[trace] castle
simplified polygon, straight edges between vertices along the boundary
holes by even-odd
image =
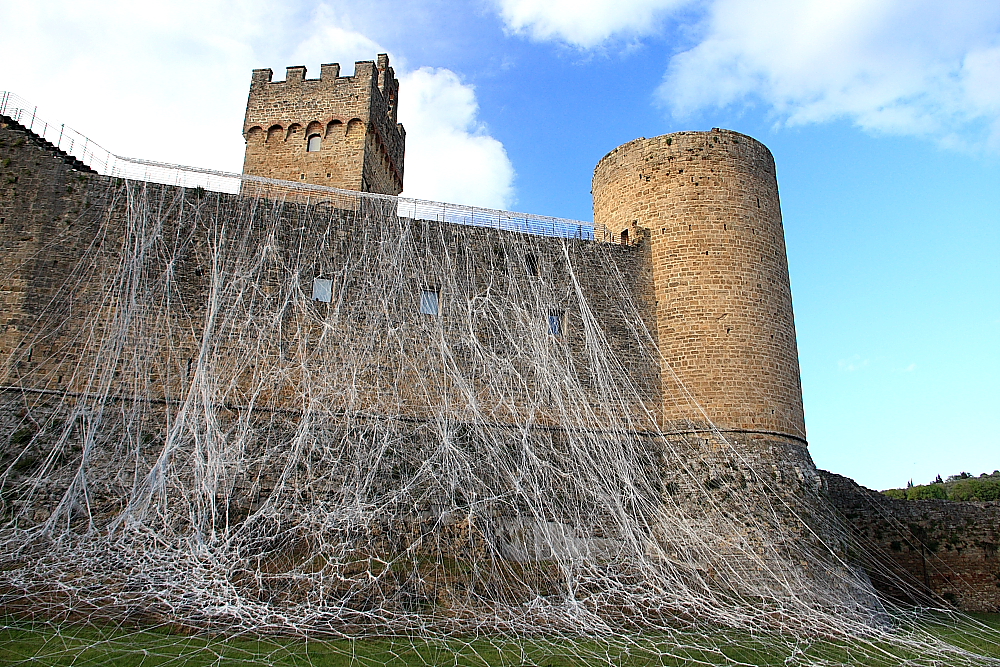
[[[659,377],[660,395],[679,396],[689,391],[704,411],[701,418],[726,433],[778,439],[795,449],[807,446],[791,298],[774,162],[768,149],[752,138],[719,128],[710,132],[687,132],[628,143],[609,153],[598,165],[594,177],[595,224],[603,227],[641,263],[649,281],[650,317],[665,365]],[[306,79],[305,67],[288,67],[284,81],[273,82],[271,70],[254,70],[244,125],[246,143],[244,174],[394,195],[402,191],[404,130],[396,121],[397,81],[384,53],[376,63],[358,62],[353,77],[339,77],[339,64],[322,65],[319,79]],[[690,405],[670,402],[662,406],[662,422],[668,430],[690,430]]]
[[[148,523],[158,534],[243,535],[258,562],[292,563],[308,542],[346,549],[338,586],[352,599],[375,574],[352,563],[410,558],[414,575],[401,579],[392,566],[364,603],[408,613],[431,603],[457,609],[480,593],[455,562],[492,562],[487,588],[521,604],[562,586],[549,563],[612,562],[631,547],[648,574],[693,591],[740,584],[735,597],[788,602],[820,589],[838,605],[870,586],[895,599],[949,601],[970,611],[1000,608],[996,509],[942,503],[905,507],[815,468],[808,453],[791,296],[774,160],[764,144],[734,131],[682,132],[630,142],[609,152],[594,169],[594,235],[537,235],[450,220],[407,217],[402,208],[405,130],[396,120],[399,85],[384,53],[343,78],[338,64],[323,65],[318,80],[294,66],[276,83],[270,70],[254,70],[243,128],[247,151],[238,195],[101,176],[5,115],[0,226],[3,329],[0,333],[5,521],[49,531]],[[865,578],[846,570],[846,561],[865,568]],[[302,528],[323,524],[322,539]]]

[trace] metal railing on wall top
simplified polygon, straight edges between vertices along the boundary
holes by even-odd
[[[14,93],[2,91],[0,95],[0,114],[22,125],[57,148],[103,175],[119,178],[235,194],[246,191],[245,184],[254,183],[300,192],[305,196],[321,199],[325,196],[375,199],[395,202],[398,215],[410,218],[501,229],[537,235],[618,242],[602,225],[568,219],[386,195],[345,190],[323,186],[251,176],[235,173],[118,156],[67,125],[48,122],[37,115],[38,108]]]

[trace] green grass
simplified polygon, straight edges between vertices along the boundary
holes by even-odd
[[[0,628],[0,665],[64,666],[83,667],[103,665],[126,667],[236,665],[246,663],[284,667],[305,667],[442,665],[473,667],[536,665],[546,667],[574,667],[588,665],[658,666],[731,665],[805,665],[813,663],[875,665],[930,664],[914,653],[887,645],[874,647],[821,640],[806,643],[784,636],[758,636],[721,630],[711,635],[681,633],[671,638],[633,638],[627,642],[603,642],[583,639],[521,640],[458,639],[429,641],[398,638],[355,640],[323,640],[283,637],[217,636],[174,634],[165,629],[147,630],[7,621]],[[982,616],[964,621],[930,617],[921,622],[921,629],[954,645],[976,653],[1000,660],[1000,615]],[[986,632],[976,622],[993,629]]]

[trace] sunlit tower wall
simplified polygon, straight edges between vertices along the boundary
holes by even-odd
[[[680,431],[708,429],[708,421],[741,441],[780,438],[790,444],[806,445],[799,367],[787,262],[774,161],[770,151],[758,141],[733,131],[714,129],[709,132],[681,132],[648,139],[641,138],[614,149],[597,164],[593,181],[595,223],[604,224],[615,240],[632,243],[638,239],[650,245],[659,347],[664,361],[661,372],[664,427]]]
[[[398,84],[386,54],[379,54],[377,61],[356,62],[354,76],[340,77],[340,64],[323,64],[319,79],[307,79],[305,66],[287,67],[285,81],[272,81],[272,69],[258,69],[253,71],[243,131],[246,142],[244,174],[361,191],[395,195],[402,191],[405,133],[403,126],[397,122]]]

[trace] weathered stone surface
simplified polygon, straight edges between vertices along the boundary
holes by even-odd
[[[295,413],[311,372],[363,357],[349,404],[329,388],[307,390],[315,400],[371,417],[392,417],[378,426],[400,441],[420,442],[415,434],[440,407],[428,397],[451,396],[427,351],[428,335],[440,335],[478,404],[494,420],[480,436],[503,442],[505,428],[533,419],[532,438],[557,453],[566,434],[552,380],[531,379],[531,358],[509,343],[516,327],[544,326],[553,311],[565,318],[557,344],[592,408],[583,419],[598,447],[613,441],[600,427],[626,424],[650,446],[637,455],[664,507],[685,507],[684,516],[725,537],[712,558],[698,565],[708,573],[750,549],[809,554],[801,567],[826,561],[828,548],[864,564],[884,594],[919,601],[921,586],[967,610],[997,610],[997,505],[892,501],[830,476],[821,481],[806,447],[790,294],[773,160],[764,145],[733,132],[682,133],[628,143],[601,160],[594,178],[595,215],[619,244],[558,239],[385,215],[365,217],[363,207],[286,201],[278,206],[277,225],[263,229],[256,199],[142,183],[127,183],[88,173],[20,126],[0,123],[0,362],[0,424],[9,445],[3,453],[13,481],[31,475],[43,452],[16,444],[49,442],[66,422],[53,405],[66,407],[93,381],[73,371],[110,358],[100,346],[113,333],[142,359],[99,371],[114,380],[110,393],[127,403],[138,382],[151,406],[169,406],[195,373],[214,274],[215,230],[204,224],[209,213],[249,220],[234,248],[272,248],[275,265],[257,276],[254,315],[278,311],[286,266],[295,266],[305,294],[315,277],[345,276],[334,304],[311,303],[309,312],[283,315],[250,366],[234,370],[223,410],[234,420],[251,395],[279,416]],[[402,127],[395,123],[396,82],[382,57],[378,63],[359,63],[354,77],[338,77],[338,68],[325,65],[320,80],[304,80],[304,68],[290,68],[287,82],[270,83],[270,71],[256,71],[247,112],[247,174],[394,194],[402,190]],[[351,256],[373,256],[404,237],[411,258],[389,299],[373,304],[362,273],[339,272]],[[277,473],[267,467],[274,434],[259,443],[252,483],[233,484],[224,519],[241,521],[276,484]],[[586,345],[587,325],[603,335],[629,398],[609,405],[590,377],[599,370]],[[146,280],[169,275],[178,308],[139,293],[150,305],[122,328],[121,306],[104,295],[126,293],[115,283],[127,278],[140,293],[164,288]],[[507,530],[512,558],[529,558],[554,528],[545,523],[492,527],[494,537]],[[244,319],[228,323],[213,334],[215,360],[242,359]],[[52,475],[21,516],[45,522],[67,480]],[[529,369],[527,383],[500,389],[483,369],[482,351],[494,361]],[[124,247],[137,240],[154,247],[171,238],[170,252],[143,257],[142,272],[123,276]],[[440,522],[431,503],[400,519],[410,527],[385,529],[398,541]],[[471,305],[493,289],[529,324],[504,319],[509,313],[483,315]],[[92,490],[110,516],[125,491],[112,476]],[[337,490],[336,481],[313,471],[303,497],[318,503]],[[422,289],[442,286],[440,319],[430,321],[417,310]],[[436,548],[461,551],[478,529],[456,523]],[[872,547],[859,552],[826,502],[826,493]],[[135,205],[158,207],[158,229],[130,229]],[[729,533],[725,507],[737,507],[758,526]],[[76,430],[55,462],[68,472],[81,451]],[[587,545],[565,540],[564,549],[614,548],[596,525]],[[152,407],[142,439],[163,430],[161,408]],[[305,366],[288,351],[317,345],[322,349]],[[313,130],[323,138],[319,155],[304,150]],[[378,335],[389,330],[406,332],[392,348]],[[759,525],[774,530],[774,544],[762,542]],[[748,498],[768,498],[756,508],[745,508]]]
[[[397,120],[398,82],[385,54],[379,54],[377,62],[368,61],[356,62],[354,76],[341,78],[339,64],[322,65],[320,79],[305,79],[306,67],[288,67],[285,81],[273,82],[271,69],[254,70],[244,124],[244,136],[247,142],[244,169],[245,174],[354,190],[395,195],[402,192],[405,132]],[[320,150],[308,151],[308,140],[319,136]]]
[[[638,240],[649,246],[656,296],[656,319],[661,351],[666,365],[662,379],[665,423],[684,422],[700,410],[722,430],[781,434],[805,445],[805,432],[792,306],[774,163],[769,150],[754,139],[731,131],[715,129],[710,132],[683,132],[630,142],[612,151],[598,163],[593,180],[595,223],[605,225],[614,238],[632,243]]]
[[[886,596],[908,602],[946,602],[966,611],[998,613],[1000,609],[1000,502],[966,502],[939,500],[905,500],[893,499],[859,485],[851,479],[825,471],[821,472],[830,499],[852,527],[858,545],[854,557],[863,563],[877,589]]]

